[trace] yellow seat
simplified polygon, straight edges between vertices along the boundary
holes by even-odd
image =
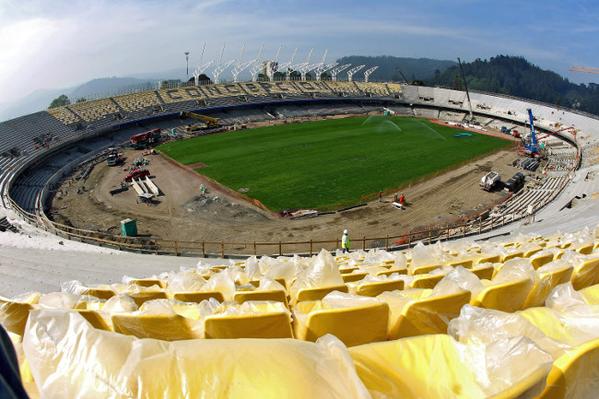
[[[152,315],[116,314],[112,316],[113,328],[115,332],[140,338],[150,338],[168,341],[185,340],[189,339],[202,338],[201,335],[194,332],[193,327],[194,322],[179,315]]]
[[[570,345],[576,345],[576,341],[575,332],[569,330],[561,321],[555,311],[546,307],[532,307],[519,312],[518,313],[541,331],[546,336],[556,341]]]
[[[362,296],[374,297],[386,291],[401,290],[404,288],[404,281],[400,280],[395,280],[391,281],[371,282],[360,284],[356,290],[356,294]]]
[[[429,272],[439,268],[443,266],[439,264],[435,264],[433,265],[426,265],[415,267],[413,267],[410,274],[414,275],[423,274],[429,273]]]
[[[389,314],[389,306],[385,303],[379,303],[341,308],[322,309],[312,310],[314,302],[301,302],[296,307],[296,311],[305,314],[305,318],[302,322],[297,315],[294,324],[295,338],[314,342],[320,337],[327,334],[333,334],[348,346],[359,345],[372,342],[385,340],[387,336],[387,329]]]
[[[595,258],[584,261],[581,265],[575,267],[571,279],[572,284],[575,290],[579,290],[599,283],[599,258]]]
[[[199,303],[203,301],[208,299],[213,298],[222,303],[224,300],[223,294],[221,292],[213,291],[208,291],[204,292],[183,292],[175,293],[172,297],[176,300],[184,302],[192,302]]]
[[[492,279],[495,270],[492,264],[487,265],[477,266],[469,270],[474,274],[480,279],[485,279],[489,280]]]
[[[539,398],[544,399],[587,398],[596,398],[599,394],[599,348],[599,338],[581,345],[567,352],[554,361],[553,365],[546,380],[546,386]]]
[[[145,302],[150,300],[161,299],[167,299],[166,293],[162,291],[140,291],[142,292],[127,293],[135,302],[139,308]]]
[[[477,264],[488,263],[496,263],[501,262],[502,258],[502,256],[500,255],[491,255],[489,256],[485,256],[479,259],[477,263]]]
[[[5,298],[0,297],[0,323],[9,331],[20,336],[23,336],[29,313],[33,308],[31,304],[27,303],[13,301]]]
[[[284,287],[286,288],[287,286],[286,280],[283,278],[275,278],[277,279],[273,279],[276,281]],[[258,288],[260,283],[260,281],[258,280],[251,280],[250,283],[251,284],[256,288]]]
[[[112,331],[112,329],[104,319],[99,313],[93,310],[88,310],[85,309],[81,310],[74,310],[85,318],[94,328],[107,331]]]
[[[309,301],[320,300],[325,297],[329,293],[334,291],[338,291],[348,293],[348,288],[344,285],[338,285],[334,286],[300,289],[297,294],[297,302],[305,301]]]
[[[351,274],[343,274],[341,275],[343,279],[344,283],[353,282],[361,280],[365,277],[366,277],[367,273],[355,273]]]
[[[405,268],[400,268],[402,269],[396,268],[391,268],[391,269],[384,271],[382,271],[375,274],[378,276],[389,276],[396,273],[397,274],[407,274],[407,269]]]
[[[535,270],[548,263],[554,260],[554,254],[550,253],[551,254],[546,254],[537,256],[533,256],[530,260],[531,265],[532,265]]]
[[[450,336],[443,334],[435,334],[357,346],[348,348],[359,376],[373,398],[432,399],[463,398],[482,398],[489,397],[477,381],[475,366],[464,361],[460,349],[460,345]],[[530,371],[526,374],[516,374],[521,378],[505,390],[492,398],[498,399],[522,397],[528,397],[544,383],[546,369],[529,365]]]
[[[387,296],[383,299],[388,302],[391,312],[388,335],[389,339],[395,339],[406,337],[428,334],[446,333],[449,321],[459,315],[462,306],[469,303],[471,295],[467,290],[453,294],[434,296],[425,296],[408,302],[400,301],[395,302],[392,298]]]
[[[283,302],[287,307],[287,296],[285,291],[281,290],[261,290],[257,291],[244,291],[238,292],[234,295],[234,299],[236,303],[240,304],[247,301],[272,301]]]
[[[292,338],[293,336],[290,317],[288,313],[282,312],[271,312],[267,313],[246,314],[238,315],[215,315],[207,316],[204,321],[204,330],[205,338],[218,338],[225,339],[248,338]]]
[[[157,285],[161,288],[165,288],[165,282],[159,279],[150,278],[146,278],[148,279],[133,279],[129,281],[130,284],[134,284],[143,287],[150,287],[156,285]]]
[[[588,255],[592,253],[595,246],[595,244],[586,244],[588,245],[583,245],[577,248],[576,247],[576,252],[583,254]]]
[[[597,284],[580,290],[580,292],[583,296],[586,303],[593,305],[599,305],[599,284]]]
[[[544,305],[546,299],[551,292],[557,285],[565,283],[569,281],[573,270],[572,266],[565,266],[565,267],[542,273],[539,273],[539,279],[535,283],[531,289],[526,300],[523,308],[542,306]]]
[[[243,399],[247,398],[280,399],[330,398],[335,399],[364,399],[368,397],[355,372],[351,359],[343,347],[288,339],[190,340],[169,342],[150,339],[139,339],[129,336],[95,330],[78,315],[68,312],[53,313],[34,311],[37,315],[35,328],[31,329],[31,368],[45,397],[52,398],[180,398]],[[43,327],[53,323],[52,332]]]
[[[461,266],[465,268],[471,268],[474,262],[474,260],[472,259],[457,259],[459,260],[455,260],[448,262],[448,265],[454,267]]]
[[[95,297],[97,298],[106,300],[111,298],[116,295],[114,291],[110,289],[94,288],[86,288],[82,293],[82,295],[86,295]]]
[[[472,298],[470,304],[474,306],[499,310],[506,312],[513,312],[522,309],[532,287],[532,282],[527,278],[517,280],[488,286],[483,289],[477,296]]]
[[[516,258],[524,257],[524,253],[522,252],[515,252],[502,256],[501,262],[505,263],[507,261]]]
[[[430,289],[434,288],[439,281],[445,276],[441,274],[437,274],[435,275],[430,275],[416,276],[409,286],[412,288],[425,288]]]

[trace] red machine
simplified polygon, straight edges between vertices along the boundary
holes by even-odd
[[[131,182],[134,179],[141,179],[147,176],[151,176],[149,170],[145,169],[135,169],[131,171],[130,171],[128,175],[123,179],[127,182]]]
[[[161,130],[158,128],[152,130],[134,135],[130,137],[130,142],[133,147],[137,149],[146,148],[151,145],[159,142],[161,135]]]

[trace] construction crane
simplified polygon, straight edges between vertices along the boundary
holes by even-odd
[[[208,128],[214,128],[219,126],[219,119],[217,118],[207,116],[191,112],[181,112],[180,115],[181,118],[190,118],[198,120],[204,123],[205,123]]]
[[[530,137],[524,145],[526,152],[532,156],[539,155],[539,148],[535,129],[534,122],[534,117],[531,108],[527,109],[529,117],[530,127]]]

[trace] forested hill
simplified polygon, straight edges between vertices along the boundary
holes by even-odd
[[[365,65],[365,68],[357,74],[361,74],[368,68],[375,65],[380,66],[371,76],[371,80],[382,81],[403,81],[401,73],[410,81],[419,80],[423,81],[433,79],[436,70],[443,72],[448,68],[457,64],[453,61],[419,58],[409,58],[389,56],[347,56],[336,60],[340,65],[349,64],[353,66],[360,65]]]
[[[599,85],[591,83],[587,85],[573,83],[554,72],[542,69],[521,57],[505,56],[500,55],[486,60],[478,59],[470,63],[463,63],[464,72],[469,89],[498,93],[537,100],[548,103],[577,109],[599,115]],[[444,71],[440,71],[426,84],[463,89],[463,85],[458,65],[454,65]]]

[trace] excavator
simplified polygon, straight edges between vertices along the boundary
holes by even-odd
[[[181,118],[190,118],[198,120],[203,124],[191,124],[186,127],[186,131],[194,131],[206,128],[215,128],[220,126],[220,122],[218,118],[212,117],[191,112],[181,112],[180,115]]]

